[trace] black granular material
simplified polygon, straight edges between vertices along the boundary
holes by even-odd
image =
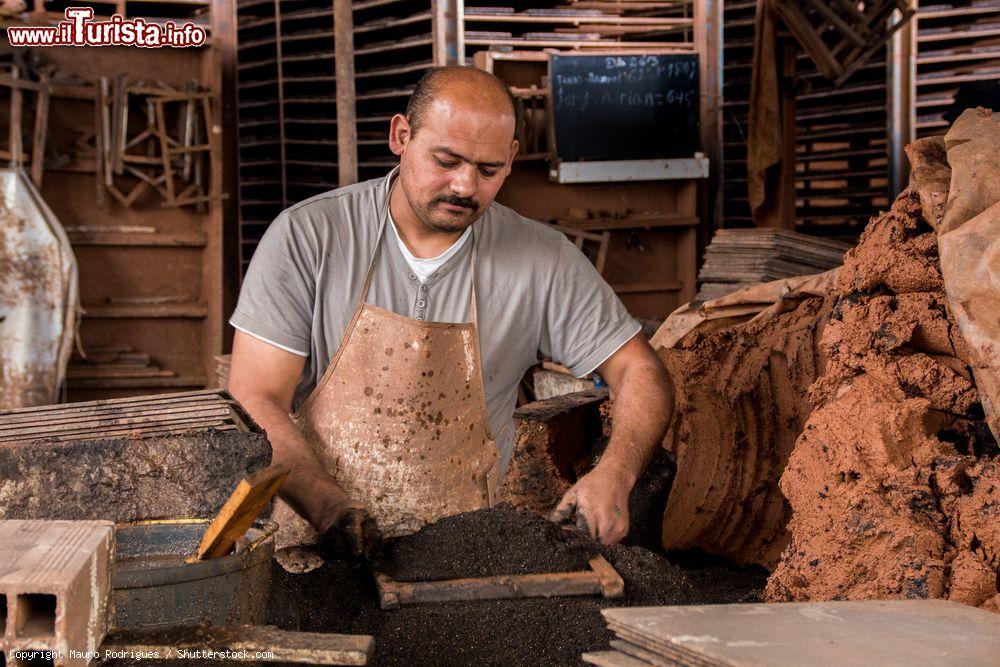
[[[415,605],[389,611],[380,611],[372,573],[365,567],[335,561],[304,575],[290,575],[275,564],[269,623],[291,630],[374,635],[376,652],[369,664],[386,666],[459,665],[521,666],[578,665],[583,652],[607,649],[612,636],[599,610],[613,606],[690,604],[707,602],[682,568],[643,548],[617,545],[601,551],[624,579],[626,598],[610,601],[597,596],[478,601]],[[461,541],[461,526],[468,521],[471,533],[483,529],[485,515],[498,514],[498,524],[523,526],[534,535],[534,547],[543,553],[566,540],[562,533],[549,533],[548,526],[521,518],[511,520],[510,509],[500,507],[450,518],[452,535]],[[764,579],[756,580],[753,592],[747,589],[748,579],[738,570],[731,601],[744,601],[760,592]],[[728,576],[723,565],[711,564],[711,601],[728,601],[719,599]],[[520,574],[526,571],[511,571],[504,574]],[[469,572],[464,568],[459,569],[463,576]]]
[[[588,561],[599,552],[599,546],[575,529],[567,529],[533,513],[520,511],[505,503],[497,507],[444,518],[414,534],[396,539],[387,545],[383,557],[375,567],[397,581],[434,581],[459,578],[517,574],[553,573],[589,569]]]

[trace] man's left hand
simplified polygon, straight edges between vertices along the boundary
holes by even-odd
[[[598,464],[593,470],[578,480],[574,486],[568,490],[549,518],[558,523],[574,523],[593,538],[604,544],[615,544],[625,537],[629,528],[628,499],[635,480],[625,473],[611,467]]]

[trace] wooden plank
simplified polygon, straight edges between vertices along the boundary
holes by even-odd
[[[41,84],[36,95],[36,104],[30,163],[30,176],[35,186],[40,188],[42,184],[48,126],[49,106],[50,100],[49,96],[48,75],[43,74]]]
[[[143,438],[161,435],[189,434],[194,431],[211,429],[220,430],[237,430],[236,426],[223,420],[217,419],[197,422],[187,422],[150,429],[121,427],[123,428],[97,430],[71,434],[47,436],[43,438],[48,442],[76,442],[84,440],[123,438]],[[14,445],[37,441],[37,437],[3,440],[4,445]]]
[[[178,304],[165,304],[87,305],[83,305],[84,319],[97,318],[108,319],[187,318],[204,318],[209,310],[205,304],[197,303],[180,303]]]
[[[609,642],[611,648],[628,655],[646,662],[657,667],[675,667],[675,663],[669,662],[664,658],[651,651],[646,650],[639,646],[620,639],[616,639]]]
[[[102,437],[106,434],[119,433],[135,433],[153,429],[168,428],[192,428],[217,424],[232,423],[228,414],[214,414],[210,413],[203,415],[190,415],[174,416],[153,421],[145,419],[127,419],[109,420],[111,423],[87,424],[76,426],[72,424],[57,425],[53,427],[34,427],[3,433],[0,437],[0,441],[5,443],[24,442],[42,439],[60,439],[67,438],[75,440],[96,437]]]
[[[204,247],[207,243],[207,236],[202,233],[175,234],[163,233],[142,234],[115,232],[74,232],[66,230],[68,237],[73,245],[88,246],[121,246],[144,247]]]
[[[586,595],[601,594],[601,576],[595,572],[579,571],[575,572],[520,575],[508,575],[423,582],[396,582],[382,574],[376,574],[376,582],[380,596],[380,604],[383,609],[393,609],[403,605],[468,600],[475,600]]]
[[[261,652],[272,652],[274,661],[329,665],[365,665],[373,653],[374,642],[372,636],[297,632],[280,630],[272,626],[236,626],[232,627],[182,627],[152,630],[116,630],[107,636],[101,647],[102,651],[155,652],[164,660],[185,659],[177,655],[181,649],[187,652],[202,651],[219,653],[228,651],[240,657],[229,657],[234,661],[259,662],[255,655]]]
[[[207,528],[198,547],[194,560],[204,560],[226,555],[232,550],[237,540],[241,538],[256,520],[278,491],[290,472],[288,468],[280,464],[275,464],[243,479]]]
[[[68,382],[70,389],[138,389],[184,387],[203,387],[207,384],[203,375],[191,375],[189,376],[179,376],[175,378],[152,378],[146,379],[112,378],[80,379]]]
[[[600,594],[608,598],[622,597],[625,583],[611,565],[600,555],[588,562],[593,569],[586,571],[517,575],[505,575],[420,582],[398,582],[381,573],[376,573],[375,577],[380,599],[380,606],[384,609],[395,609],[402,605],[451,601],[587,595]]]
[[[233,413],[232,407],[224,405],[207,404],[202,406],[194,405],[172,410],[168,412],[158,408],[145,414],[139,413],[115,414],[94,416],[62,415],[45,419],[38,419],[28,422],[0,423],[0,439],[11,433],[23,433],[44,432],[45,428],[54,432],[74,428],[93,428],[129,424],[141,424],[146,423],[152,425],[162,422],[166,414],[176,417],[184,416],[194,418],[210,416],[217,417],[226,417]]]
[[[622,596],[624,592],[624,581],[611,564],[601,555],[598,555],[589,561],[592,570],[600,576],[602,593],[605,598],[617,598]]]

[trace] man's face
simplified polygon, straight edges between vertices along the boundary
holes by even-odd
[[[518,143],[511,140],[514,133],[514,120],[506,110],[502,113],[474,102],[463,102],[446,97],[434,101],[422,116],[418,130],[414,132],[404,117],[399,115],[393,118],[390,134],[390,147],[400,158],[399,182],[411,208],[422,223],[433,230],[446,233],[462,231],[478,219],[493,200],[508,174]]]

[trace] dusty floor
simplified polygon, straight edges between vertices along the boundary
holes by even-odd
[[[342,563],[332,563],[305,575],[289,575],[276,566],[273,577],[270,622],[288,629],[373,634],[376,644],[375,665],[576,665],[581,652],[606,648],[611,637],[599,612],[604,606],[687,604],[758,601],[766,578],[763,569],[740,569],[694,554],[677,555],[682,568],[641,547],[616,546],[603,551],[626,581],[626,598],[615,602],[592,597],[468,602],[413,606],[391,611],[380,611],[369,571]],[[587,552],[575,544],[566,549],[564,536],[533,519],[501,507],[448,520],[447,528],[426,530],[429,544],[440,544],[445,532],[470,550],[442,562],[441,558],[425,560],[428,575],[493,573],[498,563],[514,564],[519,572],[538,571],[542,560],[565,548],[558,558],[564,565],[571,565],[574,552],[585,560]],[[408,558],[420,555],[421,534],[406,541]],[[479,557],[492,547],[495,551],[485,569]],[[420,568],[411,564],[403,571],[415,577]],[[491,523],[495,531],[483,531]]]

